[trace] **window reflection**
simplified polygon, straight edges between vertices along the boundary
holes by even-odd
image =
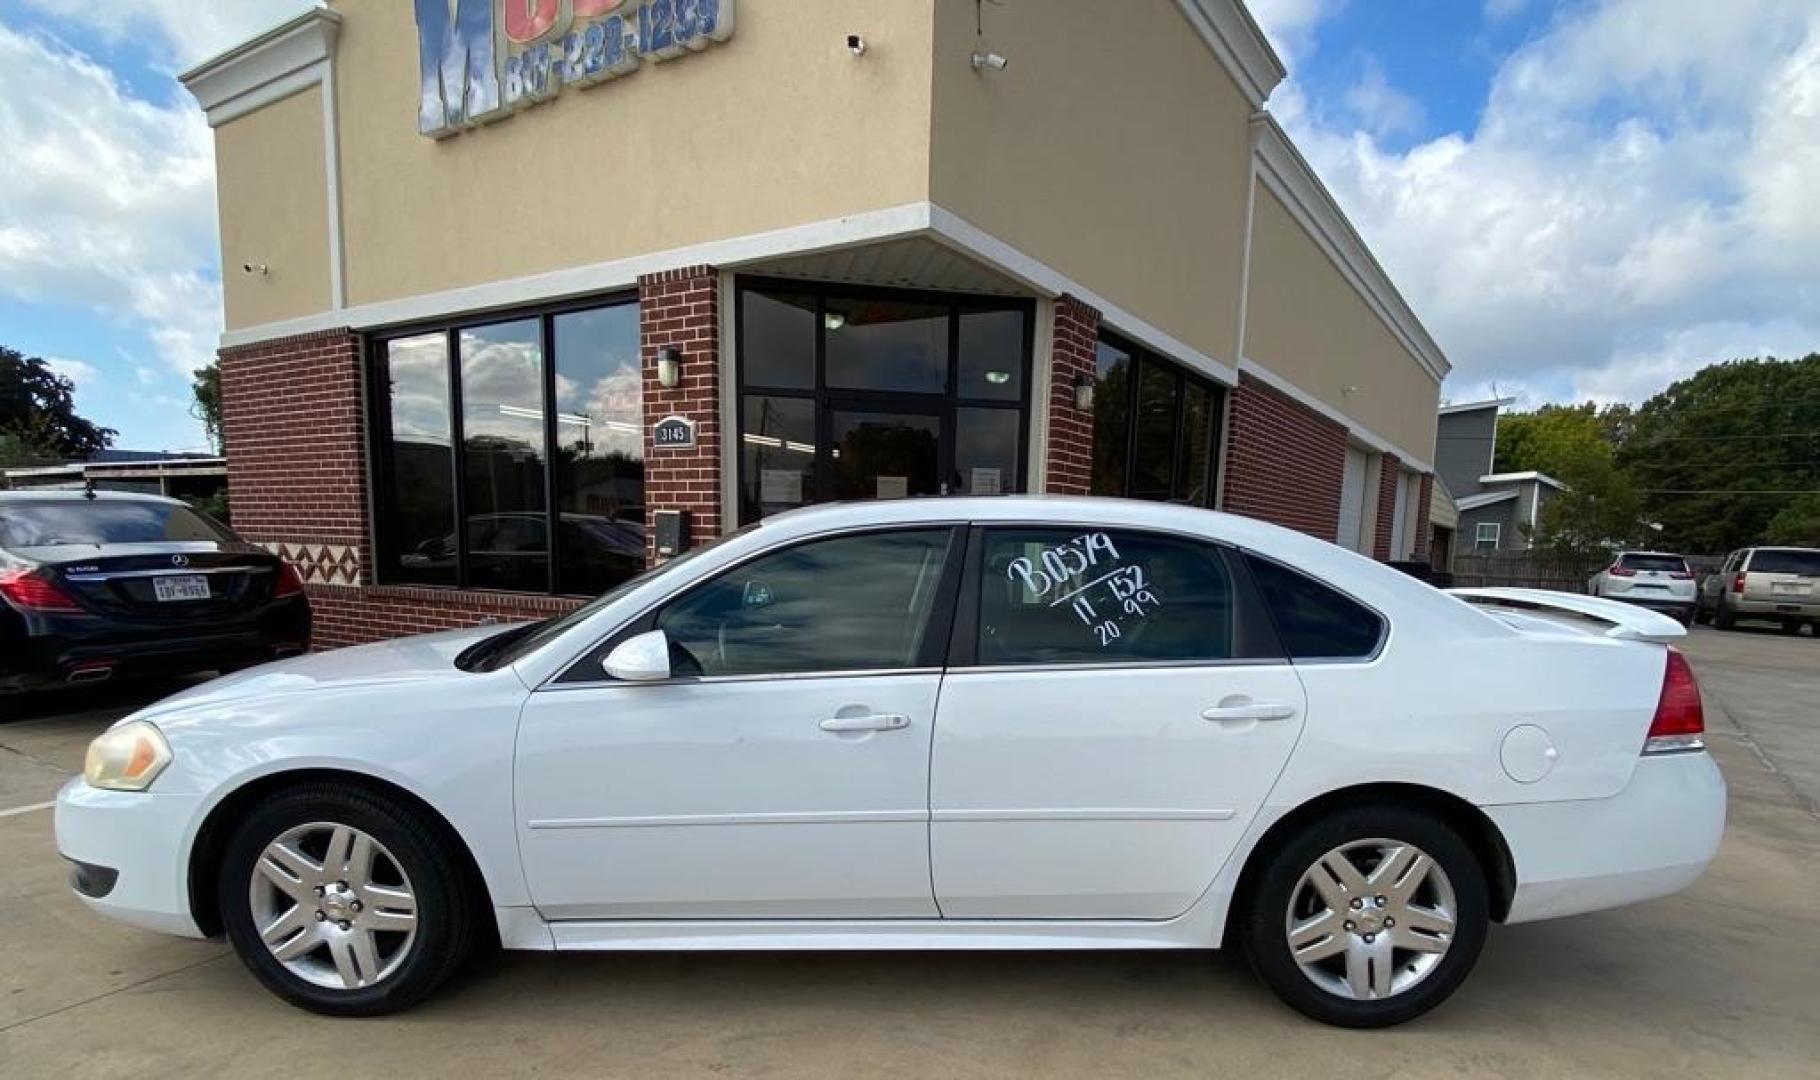
[[[468,562],[467,581],[475,587],[530,591],[547,591],[549,541],[546,502],[543,359],[538,320],[525,320],[463,330],[458,333],[462,398]]]
[[[741,376],[747,385],[788,389],[811,389],[814,384],[815,316],[816,302],[814,296],[749,290],[744,293],[741,331],[743,371]]]
[[[1093,449],[1093,465],[1090,491],[1097,495],[1122,496],[1126,494],[1133,360],[1128,352],[1102,339],[1097,345],[1094,401],[1095,427]]]
[[[958,396],[974,399],[1017,401],[1023,394],[1024,352],[1028,334],[1025,312],[1021,309],[1000,311],[966,311],[959,318]]]
[[[1219,413],[1222,405],[1221,390],[1185,369],[1113,338],[1101,338],[1097,346],[1093,466],[1090,490],[1095,494],[1173,501],[1212,507],[1218,462]]]
[[[813,501],[816,454],[815,410],[813,399],[756,395],[747,395],[742,402],[741,471],[742,518],[752,520],[794,508]]]
[[[1137,404],[1134,417],[1136,432],[1133,445],[1130,496],[1142,499],[1167,500],[1171,495],[1171,484],[1175,453],[1177,409],[1177,378],[1174,371],[1154,362],[1145,362],[1140,368]]]
[[[828,298],[825,315],[827,380],[828,386],[860,390],[939,393],[946,390],[948,370],[948,314],[947,307],[885,300]]]
[[[638,311],[634,304],[557,315],[553,320],[556,403],[556,448],[558,519],[558,592],[594,596],[642,569],[645,558],[644,454]]]
[[[391,570],[401,580],[453,585],[456,570],[453,448],[447,337],[441,332],[389,341],[384,359],[384,375],[388,394],[390,446],[384,456],[390,497],[386,521],[390,537]]]

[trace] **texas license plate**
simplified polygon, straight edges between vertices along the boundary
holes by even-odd
[[[153,578],[153,583],[156,599],[161,602],[201,601],[210,599],[210,592],[207,578],[200,575],[172,575]]]

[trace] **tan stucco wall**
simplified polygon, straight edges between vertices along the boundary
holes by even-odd
[[[341,0],[333,5],[343,16],[337,63],[348,303],[356,305],[665,250],[926,200],[928,187],[929,58],[933,0],[804,0],[739,4],[733,39],[699,53],[653,64],[593,88],[564,90],[555,100],[439,143],[417,134],[418,48],[411,4],[398,0]],[[858,60],[844,46],[846,31],[864,32],[872,49]]]
[[[311,87],[218,127],[214,132],[219,181],[218,198],[226,320],[229,327],[252,325],[321,312],[331,303],[325,146],[320,87]],[[269,272],[263,276],[243,272],[245,263],[264,264]]]
[[[1249,159],[1249,104],[1172,0],[1027,0],[983,6],[984,43],[1010,60],[1007,71],[975,73],[967,60],[975,45],[976,6],[972,0],[937,0],[931,185],[933,201],[1204,353],[1230,365],[1235,359]]]
[[[1271,191],[1260,183],[1256,195],[1245,355],[1425,462],[1433,459],[1439,387]],[[1349,395],[1343,391],[1346,385],[1359,388]]]

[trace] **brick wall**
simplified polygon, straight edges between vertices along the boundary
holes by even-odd
[[[313,644],[318,648],[343,646],[419,632],[541,617],[575,608],[577,600],[473,591],[373,587],[371,533],[369,529],[361,345],[352,331],[338,330],[275,340],[223,351],[220,356],[225,437],[233,526],[247,540],[264,545],[296,564],[304,576],[314,615]]]
[[[1420,479],[1418,501],[1415,511],[1417,515],[1416,522],[1415,549],[1411,558],[1424,561],[1429,558],[1431,543],[1431,523],[1430,512],[1434,480],[1433,473],[1422,473]]]
[[[1379,457],[1379,486],[1376,513],[1376,525],[1373,547],[1373,557],[1381,561],[1391,560],[1398,539],[1395,534],[1395,509],[1396,495],[1402,474],[1400,459],[1396,455],[1384,454]]]
[[[654,515],[658,509],[684,509],[690,512],[692,539],[699,544],[721,535],[720,351],[719,346],[718,275],[711,266],[694,266],[646,276],[639,280],[646,458],[647,550],[654,557],[655,532]],[[692,449],[655,449],[652,443],[652,429],[658,419],[677,414],[694,421],[697,445]],[[681,380],[675,388],[665,389],[658,378],[658,362],[666,346],[682,348]]]
[[[1226,445],[1227,461],[1223,510],[1267,520],[1332,542],[1337,533],[1346,441],[1345,427],[1242,371],[1232,394]]]
[[[1047,405],[1047,443],[1045,461],[1045,489],[1047,493],[1081,495],[1089,493],[1093,455],[1093,414],[1075,408],[1075,385],[1080,376],[1094,378],[1100,311],[1066,294],[1055,302],[1052,354]]]

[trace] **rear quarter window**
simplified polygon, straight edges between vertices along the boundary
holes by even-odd
[[[1641,571],[1674,572],[1683,573],[1687,572],[1687,567],[1684,559],[1678,556],[1670,555],[1626,553],[1620,558],[1619,564],[1622,568]]]
[[[1264,558],[1247,555],[1247,565],[1271,615],[1285,651],[1292,660],[1336,659],[1363,659],[1374,655],[1385,631],[1384,621],[1375,612],[1340,592],[1296,570]]]

